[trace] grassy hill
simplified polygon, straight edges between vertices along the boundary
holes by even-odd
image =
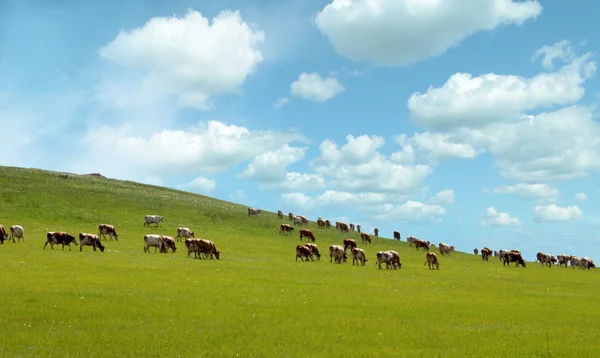
[[[496,258],[484,263],[478,256],[456,252],[450,257],[440,257],[441,270],[435,271],[423,266],[425,254],[402,242],[375,238],[372,245],[362,245],[357,234],[343,235],[332,229],[317,229],[314,222],[309,223],[323,254],[331,243],[341,244],[343,237],[354,237],[370,259],[365,267],[330,263],[327,253],[320,261],[305,263],[294,260],[298,236],[278,236],[278,224],[288,221],[266,212],[255,218],[248,218],[245,206],[169,189],[91,176],[60,177],[56,172],[0,167],[0,222],[7,229],[15,223],[25,227],[25,242],[0,244],[0,325],[3,338],[0,342],[0,357],[128,356],[201,357],[332,357],[476,357],[595,356],[600,348],[599,276],[597,272],[566,268],[544,268],[531,261],[526,268],[504,267]],[[179,224],[193,229],[197,236],[212,240],[222,253],[221,260],[199,260],[186,257],[185,244],[179,243],[175,254],[143,253],[143,234],[152,233],[174,235]],[[93,252],[91,247],[67,249],[43,250],[46,231],[96,232],[99,223],[114,224],[120,236],[118,242],[106,241],[106,252]],[[397,249],[404,265],[401,270],[376,270],[375,252],[385,249]],[[157,229],[143,226],[144,214],[164,215],[166,223]],[[447,239],[423,238],[433,242],[452,241],[450,232]]]

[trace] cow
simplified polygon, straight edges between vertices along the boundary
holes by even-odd
[[[536,255],[536,260],[540,262],[540,264],[544,265],[544,260],[545,254],[542,252],[538,252]]]
[[[355,231],[355,225],[351,223],[350,222],[349,227],[351,231]]]
[[[308,262],[310,258],[311,261],[314,260],[313,255],[311,251],[308,247],[301,245],[297,245],[296,250],[296,262],[300,256],[301,260],[301,261],[305,261],[304,258],[306,258],[306,262]]]
[[[342,262],[346,262],[347,260],[347,256],[345,252],[343,247],[339,245],[330,245],[329,250],[330,248],[330,262],[332,262],[332,259],[335,258],[335,263],[341,264]]]
[[[356,265],[361,264],[361,266],[365,266],[365,262],[368,261],[365,254],[364,250],[360,248],[354,247],[353,249],[352,247],[353,265],[354,265],[356,261]]]
[[[331,227],[331,223],[330,220],[326,220],[325,222],[326,228],[330,228]]]
[[[17,238],[20,243],[20,241],[22,238],[24,243],[24,230],[22,226],[18,225],[13,225],[10,227],[10,231],[11,233],[10,238],[13,242],[14,244],[15,240],[15,236]],[[1,236],[3,234],[1,233],[0,233]]]
[[[473,251],[474,255],[478,255],[479,252],[477,248],[476,247]]]
[[[0,244],[3,244],[4,241],[9,239],[9,237],[5,230],[4,226],[0,224]]]
[[[155,252],[154,250],[155,254],[158,247],[160,253],[168,251],[164,247],[165,243],[162,235],[154,234],[148,234],[144,236],[144,252],[150,253],[149,252],[150,247],[155,247]]]
[[[402,263],[400,262],[400,258],[398,253],[396,251],[392,250],[387,250],[392,256],[392,260],[394,269],[401,269]]]
[[[169,248],[170,249],[171,249],[173,254],[174,253],[175,253],[177,248],[175,244],[175,241],[173,237],[164,235],[160,237],[163,243],[162,250],[163,253],[167,253]]]
[[[164,218],[163,216],[153,215],[145,215],[145,219],[144,226],[150,226],[150,224],[156,224],[156,227],[159,227],[161,222],[164,223]]]
[[[191,231],[189,228],[185,227],[179,227],[177,230],[177,235],[176,237],[177,241],[181,241],[181,239],[184,239],[191,238],[195,237],[195,232]]]
[[[318,228],[325,228],[325,222],[320,216],[317,220],[317,224]]]
[[[428,252],[426,255],[426,260],[424,266],[428,264],[429,265],[429,269],[432,269],[432,266],[436,266],[435,267],[438,271],[440,265],[436,254],[432,252]]]
[[[378,228],[375,228],[374,230],[374,234],[377,238],[378,236],[379,231]]]
[[[293,219],[294,226],[295,225],[299,225],[301,226],[302,224],[302,220],[300,216],[295,216]]]
[[[344,251],[346,251],[349,247],[351,250],[357,247],[356,241],[353,239],[347,238],[343,240],[344,247]]]
[[[281,219],[283,218],[283,212],[280,210],[278,210],[278,218]]]
[[[321,255],[320,255],[317,244],[312,243],[308,243],[304,245],[304,246],[310,249],[313,255],[317,257],[318,260],[320,260]]]
[[[349,232],[349,228],[347,224],[343,222],[336,222],[336,228],[337,228],[342,232]]]
[[[570,256],[570,264],[572,268],[579,267],[580,267],[581,261],[579,257],[574,255],[572,256]]]
[[[308,225],[308,219],[305,217],[301,215],[298,215],[298,217],[300,217],[302,225]]]
[[[118,240],[118,235],[113,225],[104,224],[100,224],[98,228],[99,231],[98,236],[103,238],[106,239],[107,234],[112,241],[113,237],[117,242]]]
[[[492,252],[489,248],[485,247],[481,250],[482,261],[489,261],[489,256],[491,256]]]
[[[417,240],[420,240],[414,237],[410,236],[407,239],[408,244],[409,242],[409,246],[413,246],[413,244],[415,244]]]
[[[247,209],[248,213],[248,217],[253,216],[258,216],[262,211],[262,210],[254,208],[248,207]]]
[[[194,254],[194,258],[200,257],[201,253],[201,250],[200,239],[194,238],[186,238],[185,243],[186,247],[188,251],[187,257],[191,257],[191,253],[193,252]]]
[[[93,251],[97,251],[97,247],[100,251],[100,252],[104,252],[105,248],[102,244],[98,235],[91,234],[85,233],[80,233],[79,235],[79,239],[80,251],[82,251],[83,246],[91,246],[93,247]]]
[[[553,256],[555,255],[547,254],[542,252],[538,252],[536,255],[536,259],[543,265],[548,265],[546,266],[551,267],[553,263],[556,263],[557,259]]]
[[[288,224],[281,224],[279,233],[280,235],[284,233],[290,233],[290,236],[293,230],[294,232],[294,226],[292,226]]]
[[[65,245],[69,247],[69,251],[71,251],[71,247],[70,244],[79,245],[75,237],[65,232],[47,232],[47,240],[43,248],[44,250],[49,243],[52,249],[54,249],[53,246],[61,243],[63,250],[64,250]]]
[[[564,264],[566,268],[568,266],[568,262],[570,257],[566,255],[562,254],[560,254],[557,256],[559,267],[563,265]]]
[[[308,241],[312,240],[314,243],[316,240],[311,230],[306,229],[302,229],[300,230],[299,231],[300,241],[302,241],[303,237],[306,237]]]
[[[429,250],[429,244],[423,240],[419,239],[415,239],[414,243],[415,245],[416,250],[419,250],[420,247],[425,248],[428,252]]]
[[[370,245],[372,241],[370,235],[366,233],[361,233],[360,236],[361,234],[361,239],[363,243],[368,242]]]
[[[510,262],[515,262],[515,267],[518,267],[519,263],[524,269],[526,267],[526,263],[522,257],[521,253],[516,251],[518,251],[519,250],[515,250],[505,253],[504,258],[503,265],[506,265],[510,266]]]
[[[580,267],[581,269],[585,269],[596,268],[595,264],[591,258],[587,257],[583,257],[581,260],[581,264]]]
[[[376,255],[377,259],[377,263],[376,264],[381,271],[382,267],[381,269],[381,263],[385,263],[386,265],[386,270],[390,268],[390,267],[394,268],[394,258],[393,254],[387,251],[378,251]]]
[[[291,212],[289,212],[288,217],[288,218],[291,222],[294,218],[294,214]]]
[[[505,255],[510,251],[502,249],[501,249],[498,254],[497,257],[498,257],[500,261],[504,261],[504,259]]]
[[[450,256],[451,252],[454,251],[454,246],[453,246],[440,242],[439,245],[439,250],[442,255],[442,256],[446,255]]]
[[[211,258],[209,259],[213,259],[213,255],[218,261],[220,258],[220,253],[221,253],[216,247],[214,243],[210,240],[204,239],[200,239],[199,242],[201,248],[201,252],[204,254],[206,259]]]
[[[359,223],[356,227],[358,233],[359,232],[360,234],[361,230],[361,226]]]
[[[395,232],[394,230],[393,235],[394,240],[399,240],[399,241],[401,240],[401,236],[400,232],[396,231]]]

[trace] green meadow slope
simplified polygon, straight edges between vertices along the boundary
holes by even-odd
[[[297,232],[292,236],[279,236],[278,227],[282,221],[273,213],[264,212],[257,218],[248,218],[245,206],[164,188],[83,175],[61,178],[58,173],[38,170],[0,167],[0,222],[7,229],[15,223],[25,227],[25,242],[0,244],[0,356],[5,357],[231,357],[355,357],[519,357],[564,356],[595,357],[600,350],[599,275],[595,272],[553,267],[548,269],[530,262],[526,268],[505,267],[494,257],[488,263],[473,255],[456,252],[450,257],[440,257],[441,270],[435,271],[423,266],[425,254],[401,242],[378,238],[370,245],[362,245],[356,233],[351,233],[370,259],[365,267],[330,263],[327,254],[318,262],[295,262],[295,246],[300,243]],[[186,257],[185,245],[179,242],[176,254],[143,253],[143,234],[152,233],[174,235],[179,225],[190,227],[200,237],[213,240],[222,253],[221,260],[200,260]],[[119,242],[107,241],[105,253],[93,252],[91,247],[69,250],[43,248],[46,231],[96,232],[99,223],[114,224],[120,236]],[[377,270],[374,253],[383,249],[397,249],[404,264],[402,270]],[[310,223],[323,254],[331,243],[340,244],[345,236],[332,229],[318,229]],[[144,214],[164,215],[165,223],[159,228],[143,227]],[[441,238],[423,238],[437,243]],[[451,242],[452,232],[444,241]]]

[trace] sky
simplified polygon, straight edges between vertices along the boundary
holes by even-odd
[[[391,237],[394,230],[435,243],[444,242],[469,253],[475,248],[521,249],[526,259],[533,259],[538,251],[600,258],[600,125],[598,121],[599,85],[597,71],[600,3],[590,2],[577,6],[563,1],[459,0],[258,0],[152,1],[0,0],[0,132],[3,136],[0,165],[37,168],[82,174],[94,173],[202,194],[262,209],[359,224],[369,233],[377,226],[382,236]]]

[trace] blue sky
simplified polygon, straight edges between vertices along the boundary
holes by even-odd
[[[600,92],[596,71],[600,38],[595,14],[600,13],[600,3],[576,7],[560,1],[481,0],[477,2],[385,0],[285,1],[0,1],[0,128],[4,138],[0,164],[81,173],[98,172],[113,178],[132,180],[195,192],[256,207],[357,223],[370,232],[376,227],[389,238],[393,230],[432,241],[449,243],[466,252],[486,245],[496,250],[519,248],[530,258],[538,251],[596,257],[600,255],[599,213],[600,127],[596,115]]]

